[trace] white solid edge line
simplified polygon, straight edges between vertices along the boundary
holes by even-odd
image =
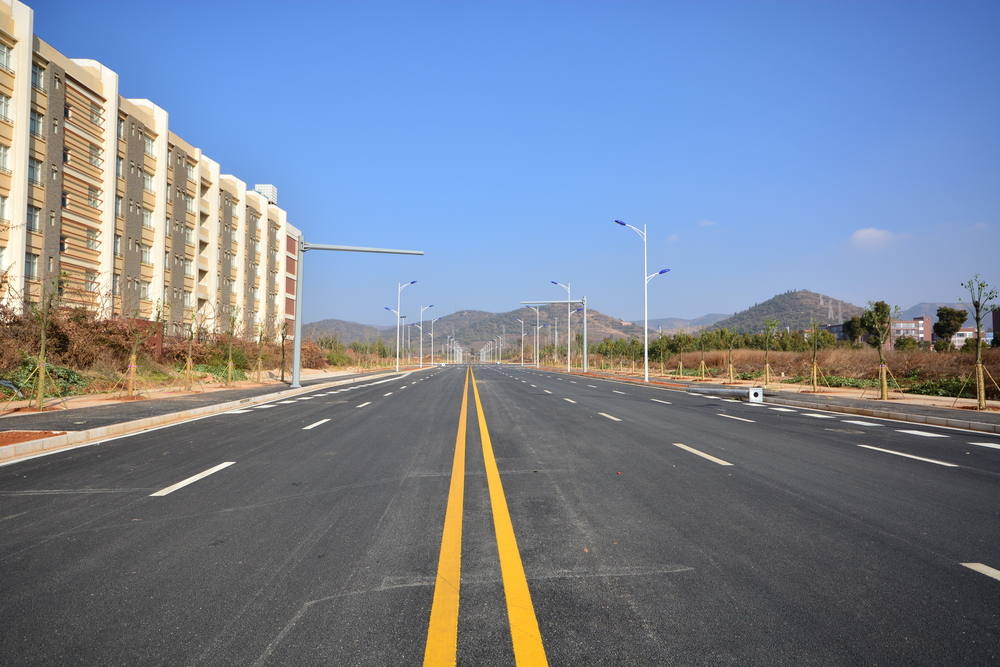
[[[711,455],[688,446],[681,443],[671,443],[675,446],[720,465],[726,466],[730,466],[734,464],[718,458]]]
[[[568,398],[563,398],[563,400],[574,404],[576,403],[576,401],[572,399]],[[973,443],[971,444],[975,444],[977,443]]]
[[[752,423],[757,423],[753,420],[726,414],[721,413],[717,413],[717,417],[718,416],[735,420]]]
[[[321,425],[331,420],[328,417],[327,419],[323,419],[302,428],[302,430],[309,430]]]
[[[968,434],[973,434],[977,437],[981,436],[990,437],[1000,437],[1000,434],[996,434],[988,432],[979,431],[972,429],[917,422],[873,416],[863,415],[856,415],[852,413],[834,411],[817,408],[800,408],[829,414],[838,417],[850,417],[863,416],[870,419],[876,419],[880,421],[898,424],[909,424],[931,428],[946,430],[956,431]],[[768,402],[769,405],[782,405],[779,403],[772,403]]]
[[[940,434],[924,431],[916,430],[900,429],[896,429],[897,432],[925,437],[946,438],[950,436],[944,434]]]
[[[672,405],[672,403],[668,401],[663,400],[654,398],[649,399],[654,402],[662,403],[663,404]]]
[[[170,486],[149,495],[152,497],[158,497],[167,495],[175,491],[236,463],[234,462],[224,462]]]
[[[355,407],[360,408],[367,406],[371,404],[370,400],[369,402],[365,402]]]
[[[801,413],[801,416],[812,417],[812,418],[831,419],[836,418],[832,415],[823,414],[815,413]]]
[[[965,567],[1000,581],[1000,570],[993,568],[982,563],[975,563],[969,562],[960,564]]]
[[[956,464],[950,463],[932,459],[917,456],[900,452],[862,444],[857,446],[864,448],[891,454],[912,459],[948,467],[960,467]]]
[[[863,426],[879,427],[884,426],[881,424],[859,420],[840,420],[844,423],[848,423]]]
[[[608,414],[602,412],[598,412],[598,414],[606,418],[617,422],[621,422],[622,420],[618,418]]]
[[[225,414],[243,414],[250,413],[253,411],[249,409],[234,409],[236,410],[231,410],[224,413]]]
[[[968,444],[984,447],[995,449],[1000,449],[1000,444],[996,443],[976,442],[969,442]]]

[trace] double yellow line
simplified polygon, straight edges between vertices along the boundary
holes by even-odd
[[[470,367],[466,374],[458,425],[450,486],[445,515],[441,546],[424,658],[424,666],[456,665],[457,651],[461,572],[461,550],[469,387],[471,382],[476,409],[507,609],[514,655],[517,665],[547,665],[546,656],[495,457],[475,377]]]

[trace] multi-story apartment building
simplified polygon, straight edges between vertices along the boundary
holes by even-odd
[[[896,340],[902,336],[907,336],[913,338],[918,342],[930,342],[932,335],[932,328],[922,315],[910,320],[892,320],[891,325],[891,342],[894,346]]]
[[[182,334],[193,324],[219,331],[274,337],[285,324],[291,334],[295,310],[296,250],[302,236],[278,206],[276,189],[270,185],[255,191],[169,129],[168,112],[147,100],[120,97],[116,72],[93,60],[68,58],[33,34],[33,10],[17,0],[0,0],[0,273],[0,299],[19,309],[40,301],[44,294],[56,293],[63,304],[93,308],[105,315],[163,321],[168,333]]]

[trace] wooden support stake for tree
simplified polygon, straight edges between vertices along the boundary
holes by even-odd
[[[130,353],[127,377],[127,395],[130,399],[135,397],[136,374],[137,360],[137,355],[134,350]]]
[[[705,380],[706,372],[706,365],[704,359],[701,359],[699,368],[699,372],[701,380]]]
[[[818,363],[814,360],[812,364],[811,372],[812,386],[812,390],[814,394],[818,392]]]
[[[728,374],[729,382],[732,383],[735,381],[734,372],[734,368],[732,356],[733,356],[733,351],[731,346],[728,351]]]
[[[678,362],[678,369],[677,374],[678,372],[678,377],[683,376],[684,372],[683,371],[683,363],[680,359]]]
[[[192,391],[193,379],[193,366],[190,346],[189,348],[185,363],[185,391]]]

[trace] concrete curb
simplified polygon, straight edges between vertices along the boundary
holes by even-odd
[[[836,412],[894,420],[963,429],[987,433],[1000,434],[1000,424],[995,424],[966,420],[915,414],[896,411],[861,408],[825,403],[811,403],[769,394],[765,388],[764,395],[764,402],[787,406]],[[640,380],[588,373],[573,372],[568,374],[583,377],[590,376],[607,380],[640,385],[646,385]],[[676,387],[686,390],[692,385],[699,386],[693,382],[686,384],[659,382],[650,381],[651,385],[655,384],[672,388]],[[567,374],[565,371],[553,371],[549,369],[539,369]]]
[[[765,391],[765,402],[779,405],[836,412],[894,420],[963,429],[989,433],[1000,433],[1000,424],[993,424],[973,421],[907,413],[890,410],[881,410],[824,403],[814,403],[774,396],[768,396]]]
[[[216,414],[243,407],[251,407],[285,397],[294,396],[345,384],[396,375],[395,371],[339,380],[333,380],[295,389],[287,389],[262,395],[235,400],[116,424],[8,445],[0,446],[0,464],[7,464],[21,458],[72,447],[95,443],[107,439],[128,435],[152,428],[166,426]],[[413,369],[408,371],[400,371],[401,376],[423,369]]]

